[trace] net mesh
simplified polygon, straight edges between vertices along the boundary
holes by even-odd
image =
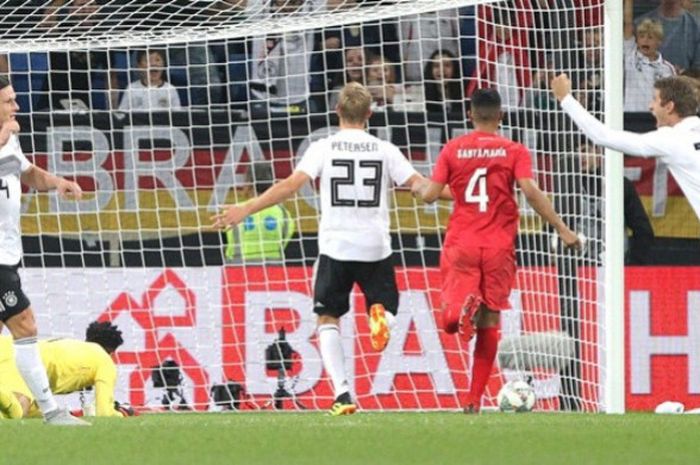
[[[517,249],[519,268],[509,310],[502,313],[501,337],[508,345],[490,379],[483,405],[490,408],[504,379],[526,379],[536,387],[538,409],[599,410],[604,404],[599,392],[604,373],[602,312],[603,206],[600,150],[582,143],[553,101],[546,84],[556,70],[571,74],[577,96],[599,117],[603,109],[602,2],[527,1],[489,3],[468,1],[250,2],[46,2],[37,8],[28,2],[2,7],[7,67],[20,103],[21,145],[33,163],[79,182],[87,194],[81,202],[63,201],[52,194],[25,192],[23,199],[24,286],[33,303],[42,335],[80,337],[90,320],[113,320],[124,332],[126,343],[116,354],[120,374],[115,397],[142,408],[327,408],[333,395],[319,355],[312,298],[312,265],[317,256],[318,200],[315,186],[306,186],[298,197],[249,219],[228,236],[209,230],[210,217],[224,205],[243,201],[290,173],[311,142],[336,131],[335,99],[342,84],[356,79],[368,85],[374,100],[369,132],[395,143],[422,173],[429,176],[444,141],[468,131],[468,95],[478,87],[497,87],[505,102],[503,133],[530,148],[537,180],[570,226],[589,237],[584,255],[565,253],[519,194],[521,225]],[[472,348],[439,328],[440,288],[439,256],[450,204],[419,205],[405,189],[392,193],[392,238],[401,301],[397,325],[388,349],[380,355],[370,349],[363,297],[355,291],[350,314],[341,323],[347,371],[361,409],[450,409],[462,406],[468,391]],[[292,349],[280,362],[270,358],[282,337]],[[221,401],[222,386],[239,393],[242,386],[241,403]],[[164,386],[154,369],[165,365],[175,384]]]

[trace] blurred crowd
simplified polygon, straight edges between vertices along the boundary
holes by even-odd
[[[332,112],[341,86],[353,81],[367,85],[374,98],[375,110],[423,112],[448,118],[463,118],[469,94],[486,83],[499,89],[507,109],[553,109],[555,104],[547,90],[549,80],[558,70],[570,70],[578,97],[593,112],[602,110],[603,60],[600,0],[575,1],[576,10],[559,8],[574,0],[517,0],[480,6],[452,9],[350,25],[203,42],[192,40],[163,47],[81,50],[15,53],[0,57],[0,72],[10,73],[23,111],[90,110],[175,110],[185,107],[221,105],[293,113]],[[260,0],[173,1],[166,4],[140,4],[139,16],[131,13],[138,3],[128,0],[38,0],[32,15],[33,30],[65,37],[97,31],[102,23],[125,27],[154,29],[153,21],[162,16],[171,25],[208,27],[220,24],[230,28],[255,18],[294,17],[340,10],[356,10],[387,2],[373,0]],[[700,23],[689,0],[635,0],[625,0],[624,58],[625,111],[646,111],[655,81],[661,77],[681,73],[696,77],[700,72]]]

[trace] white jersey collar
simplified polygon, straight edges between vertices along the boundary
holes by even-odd
[[[683,119],[676,124],[673,128],[691,130],[700,127],[700,117],[696,116],[690,116]]]

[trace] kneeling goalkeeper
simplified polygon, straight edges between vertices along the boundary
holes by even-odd
[[[64,338],[39,341],[39,349],[42,361],[47,371],[51,390],[56,394],[67,394],[91,387],[95,389],[95,416],[121,417],[131,414],[125,409],[115,407],[114,396],[114,388],[116,383],[117,371],[111,355],[123,342],[121,331],[109,322],[93,322],[88,327],[86,333],[86,341]],[[0,336],[0,417],[14,419],[25,417],[41,417],[40,413],[30,391],[24,382],[15,363],[11,337]]]

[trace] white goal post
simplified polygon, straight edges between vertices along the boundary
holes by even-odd
[[[517,244],[518,272],[509,310],[502,313],[501,335],[505,345],[487,388],[483,407],[491,408],[503,381],[521,377],[534,385],[539,411],[624,412],[624,296],[621,156],[589,145],[552,100],[547,81],[558,71],[571,75],[576,95],[597,116],[616,128],[622,123],[622,0],[514,0],[502,2],[467,0],[219,0],[140,2],[127,0],[18,1],[0,7],[4,32],[0,53],[20,102],[21,145],[28,158],[40,167],[80,182],[87,196],[79,202],[63,201],[51,193],[24,192],[22,207],[24,257],[21,275],[43,337],[82,337],[86,326],[95,319],[113,320],[124,333],[126,344],[116,353],[119,375],[116,397],[141,409],[325,409],[333,397],[318,351],[312,297],[312,266],[317,254],[318,199],[315,186],[308,185],[297,198],[226,235],[210,230],[210,216],[227,204],[239,202],[290,173],[310,143],[335,131],[334,100],[340,87],[350,79],[365,82],[375,99],[369,131],[396,144],[420,172],[428,176],[445,141],[471,129],[466,116],[470,92],[482,86],[497,87],[505,102],[503,133],[530,148],[536,178],[570,227],[588,236],[586,252],[577,255],[558,248],[549,230],[519,195],[521,226]],[[440,330],[440,249],[451,205],[419,205],[407,191],[397,188],[391,196],[392,238],[401,299],[396,331],[385,353],[371,353],[362,297],[357,291],[341,328],[349,375],[361,410],[448,410],[460,408],[468,390],[472,348]],[[269,359],[282,335],[293,351],[292,359],[281,364]],[[178,385],[163,387],[153,370],[168,365]],[[237,403],[220,399],[226,386],[241,394]]]

